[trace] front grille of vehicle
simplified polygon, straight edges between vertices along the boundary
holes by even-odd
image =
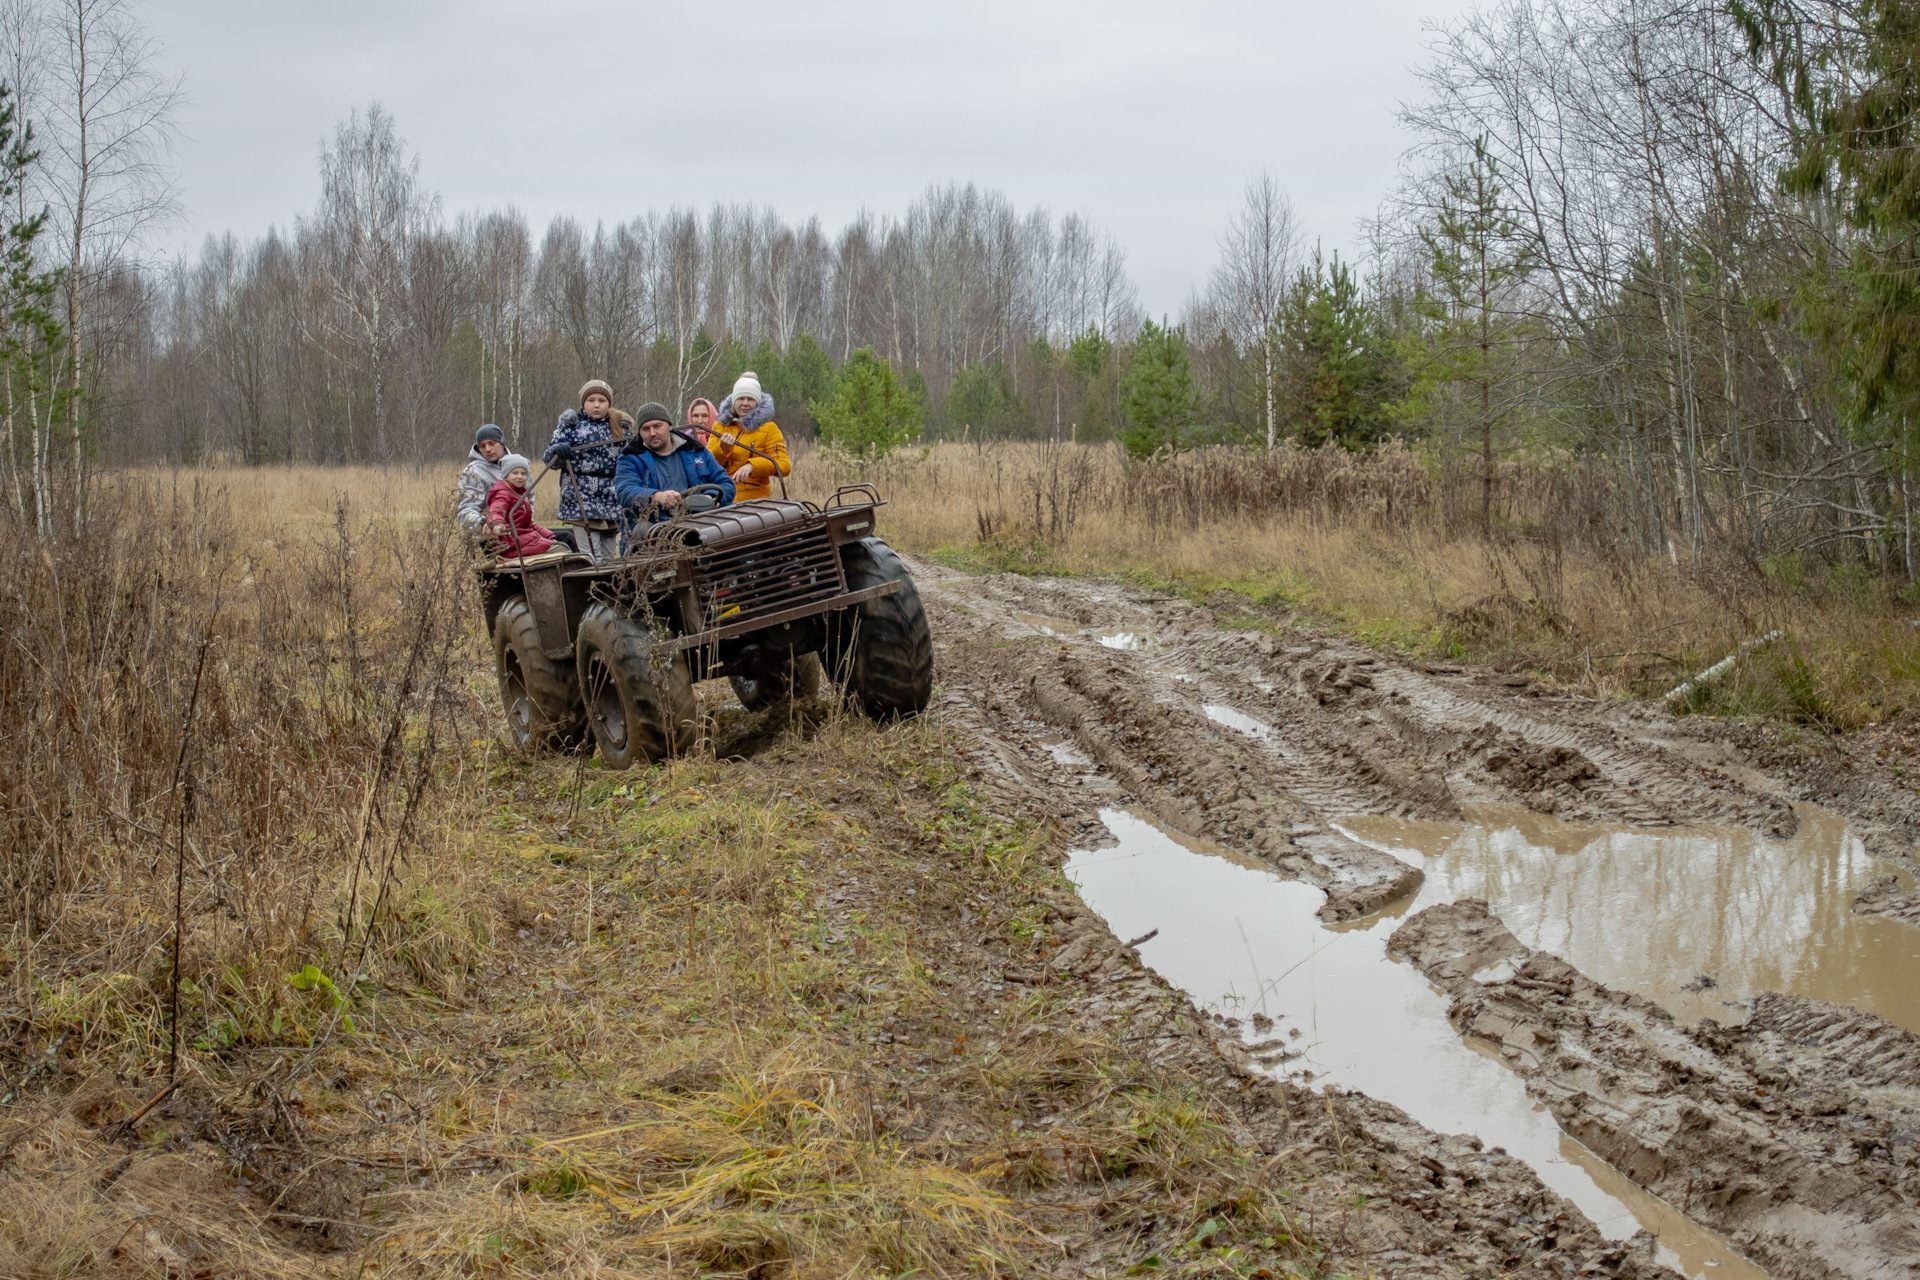
[[[841,564],[823,525],[743,545],[732,545],[696,557],[694,564],[695,587],[709,628],[744,622],[836,596],[845,590]]]

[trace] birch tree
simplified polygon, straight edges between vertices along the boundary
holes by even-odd
[[[393,457],[386,387],[396,336],[404,319],[413,244],[433,218],[436,201],[421,191],[418,181],[419,158],[409,157],[390,116],[377,101],[362,114],[356,110],[337,130],[332,146],[323,148],[321,158],[322,198],[311,226],[334,311],[334,326],[354,351],[368,377],[372,403],[374,456],[384,460]]]
[[[1211,281],[1212,299],[1227,332],[1244,348],[1260,349],[1266,448],[1276,448],[1279,436],[1275,402],[1277,391],[1277,326],[1280,309],[1297,268],[1296,256],[1299,240],[1298,214],[1270,173],[1263,172],[1246,185],[1241,204],[1221,238],[1221,258]]]

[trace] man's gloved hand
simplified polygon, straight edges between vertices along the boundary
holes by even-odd
[[[574,457],[574,452],[571,446],[565,443],[558,443],[551,446],[544,455],[543,460],[548,466],[571,461]]]

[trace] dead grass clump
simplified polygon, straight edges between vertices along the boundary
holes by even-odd
[[[965,1171],[930,1161],[877,1130],[870,1102],[840,1088],[838,1074],[789,1057],[726,1078],[710,1093],[655,1100],[648,1118],[601,1132],[553,1142],[535,1155],[546,1166],[531,1183],[565,1196],[590,1191],[639,1226],[641,1242],[666,1254],[696,1258],[703,1266],[734,1270],[860,1255],[896,1274],[922,1269],[945,1275],[999,1260],[996,1248],[1030,1233],[1007,1209],[1008,1202]]]
[[[10,1175],[0,1213],[0,1275],[27,1280],[86,1280],[90,1277],[219,1274],[289,1275],[302,1273],[304,1258],[283,1243],[267,1217],[234,1202],[222,1176],[193,1156],[113,1145],[62,1110],[42,1105],[0,1124],[0,1146],[6,1153]]]
[[[402,874],[432,844],[434,787],[449,758],[474,731],[463,681],[472,633],[461,549],[450,537],[415,537],[359,518],[343,499],[326,531],[268,541],[246,535],[224,492],[201,484],[168,489],[123,478],[99,500],[84,535],[0,562],[0,708],[12,730],[0,740],[0,949],[12,1002],[24,1011],[4,1052],[23,1067],[55,1041],[65,1053],[165,1068],[178,1007],[178,1052],[291,1042],[339,1019],[286,978],[312,965],[349,1002],[356,970],[376,943],[399,943],[419,980],[444,987],[476,940],[471,918],[449,924],[432,894]]]

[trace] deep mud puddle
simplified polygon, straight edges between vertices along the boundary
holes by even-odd
[[[1102,809],[1101,816],[1117,845],[1073,853],[1067,869],[1084,899],[1122,939],[1160,931],[1139,948],[1143,960],[1203,1007],[1241,1019],[1243,1040],[1266,1045],[1265,1060],[1276,1074],[1305,1074],[1391,1102],[1436,1132],[1470,1133],[1527,1162],[1548,1186],[1576,1204],[1611,1238],[1625,1238],[1644,1225],[1661,1238],[1662,1261],[1689,1276],[1764,1280],[1764,1273],[1738,1257],[1720,1238],[1644,1192],[1565,1135],[1489,1048],[1485,1053],[1455,1032],[1446,1017],[1446,1001],[1414,967],[1387,959],[1385,945],[1405,910],[1349,926],[1327,926],[1317,916],[1324,893],[1231,852],[1172,837],[1156,825],[1122,810]]]
[[[1744,1020],[1747,1000],[1764,991],[1797,994],[1851,1006],[1920,1033],[1920,930],[1884,917],[1854,913],[1850,905],[1861,890],[1893,869],[1871,858],[1840,817],[1810,805],[1799,808],[1800,827],[1790,840],[1764,839],[1742,828],[1663,832],[1572,824],[1518,808],[1469,806],[1470,826],[1361,816],[1334,824],[1352,837],[1422,867],[1427,878],[1413,907],[1482,897],[1505,926],[1531,949],[1551,952],[1598,981],[1649,998],[1685,1023],[1709,1016],[1725,1024]]]

